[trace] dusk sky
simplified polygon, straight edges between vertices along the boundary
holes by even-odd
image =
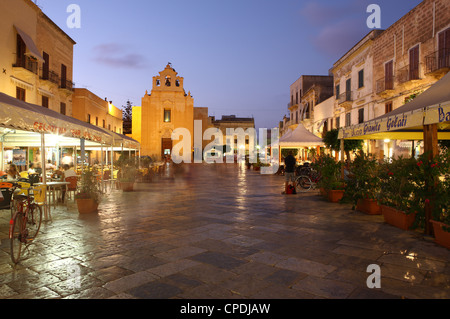
[[[152,77],[161,72],[169,61],[183,79],[186,92],[190,91],[194,98],[194,107],[209,107],[209,114],[218,117],[234,114],[241,117],[255,117],[256,128],[276,126],[286,113],[289,100],[289,86],[302,75],[327,75],[329,70],[336,61],[371,30],[365,25],[370,13],[365,12],[370,3],[378,4],[381,8],[381,29],[387,28],[422,1],[416,0],[322,0],[318,1],[282,0],[166,0],[162,1],[140,0],[35,0],[41,9],[62,29],[77,42],[74,49],[74,81],[77,87],[86,88],[102,98],[106,97],[120,108],[129,100],[139,107],[146,90],[152,91]],[[81,9],[81,28],[68,28],[66,21],[70,14],[65,11],[70,4],[77,4]]]

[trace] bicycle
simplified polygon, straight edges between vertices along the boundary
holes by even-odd
[[[10,221],[9,233],[11,253],[11,258],[14,264],[19,262],[22,252],[22,246],[27,246],[35,239],[39,232],[41,226],[42,216],[42,209],[35,201],[35,196],[41,196],[45,189],[39,188],[29,188],[26,193],[17,193],[21,191],[17,186],[14,186],[14,199],[12,202],[12,211],[13,215]]]
[[[315,189],[318,183],[321,179],[321,175],[317,172],[311,169],[307,175],[301,175],[296,178],[295,182],[296,188],[300,188],[307,191],[311,189],[311,188]]]

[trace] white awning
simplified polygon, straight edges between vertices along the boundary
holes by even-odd
[[[41,61],[45,61],[44,60],[36,46],[32,38],[25,32],[16,26],[15,27],[15,28],[22,39],[25,42],[27,49],[26,55],[30,55]]]
[[[319,146],[323,146],[324,144],[321,138],[310,132],[300,123],[295,130],[291,133],[284,136],[280,138],[279,143],[280,147],[300,147]]]

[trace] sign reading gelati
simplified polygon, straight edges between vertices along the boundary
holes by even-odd
[[[35,122],[33,127],[35,131],[46,133],[50,133],[64,136],[68,136],[76,138],[83,138],[87,140],[95,141],[96,142],[100,142],[101,140],[101,136],[93,134],[87,131],[82,132],[80,129],[70,129],[69,133],[68,133],[66,128],[39,122]]]
[[[403,128],[407,126],[408,115],[404,115],[402,118],[396,116],[393,118],[388,118],[386,125],[387,127],[387,131],[391,131],[389,130],[394,129]]]
[[[63,135],[66,133],[66,128],[58,127],[54,125],[49,125],[44,123],[36,122],[34,124],[34,130],[41,132],[46,132],[54,134]]]

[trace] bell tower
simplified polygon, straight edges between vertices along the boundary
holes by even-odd
[[[163,71],[159,72],[159,75],[153,77],[153,85],[152,92],[157,91],[179,91],[184,92],[183,83],[183,77],[179,77],[178,74],[172,66],[171,63],[168,63]]]
[[[165,68],[158,75],[153,77],[153,85],[150,95],[147,91],[142,99],[141,114],[141,154],[163,158],[171,155],[172,148],[177,142],[171,139],[172,133],[178,128],[187,128],[191,134],[191,145],[193,141],[194,105],[194,100],[190,93],[186,94],[183,85],[183,76],[181,78],[169,62]]]

